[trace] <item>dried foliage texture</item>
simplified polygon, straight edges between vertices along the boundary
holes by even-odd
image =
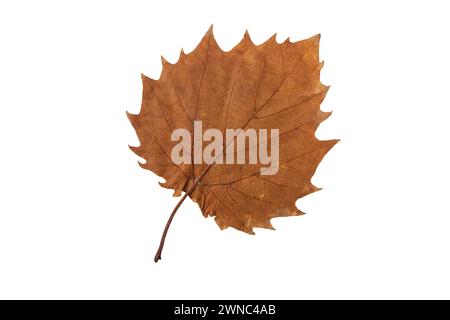
[[[320,105],[329,89],[320,82],[320,71],[323,65],[319,60],[319,35],[293,43],[288,40],[280,44],[276,42],[275,35],[260,45],[254,45],[246,31],[242,41],[226,53],[216,43],[211,27],[193,52],[186,54],[182,51],[178,62],[172,65],[163,59],[163,69],[159,80],[154,80],[142,75],[143,93],[141,112],[137,115],[127,114],[140,140],[140,147],[129,147],[146,162],[139,165],[165,179],[161,186],[174,190],[174,197],[191,190],[189,197],[198,204],[204,216],[212,216],[221,229],[232,227],[253,235],[253,228],[258,227],[273,229],[270,220],[275,217],[300,215],[304,214],[295,206],[296,200],[318,190],[310,181],[320,161],[338,140],[320,141],[315,136],[316,128],[331,114],[320,110]],[[223,131],[228,128],[279,129],[280,164],[278,173],[274,175],[260,175],[261,165],[223,164],[213,164],[209,169],[207,164],[189,164],[175,165],[171,160],[171,151],[176,142],[170,141],[173,129],[184,128],[193,131],[193,120],[202,120],[204,129],[217,128]],[[195,179],[207,171],[197,183]]]

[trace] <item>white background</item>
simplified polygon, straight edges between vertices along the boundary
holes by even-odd
[[[0,5],[0,298],[378,298],[450,298],[450,286],[449,123],[450,25],[447,1],[208,1],[2,1]],[[171,226],[162,261],[155,265],[153,258],[165,222],[177,199],[158,185],[159,177],[137,166],[137,157],[127,148],[138,141],[124,111],[139,112],[141,94],[140,72],[158,79],[161,69],[160,54],[175,63],[181,48],[190,53],[212,22],[218,43],[229,51],[242,37],[247,28],[254,42],[261,43],[276,31],[280,42],[289,36],[296,41],[321,32],[321,59],[325,60],[321,81],[332,86],[321,108],[335,112],[319,129],[316,136],[323,139],[342,139],[321,164],[312,182],[324,189],[297,202],[307,216],[273,219],[277,231],[258,229],[255,237],[229,229],[221,232],[213,220],[203,218],[197,205],[186,200]]]

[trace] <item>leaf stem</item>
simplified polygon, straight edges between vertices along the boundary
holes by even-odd
[[[173,210],[167,222],[161,238],[160,244],[156,254],[154,258],[154,262],[156,263],[161,259],[161,255],[164,245],[167,234],[168,231],[171,223],[178,209],[186,198],[190,195],[187,191],[177,204]]]
[[[158,249],[154,258],[154,262],[157,263],[162,258],[161,256],[165,242],[166,237],[170,226],[173,219],[177,211],[186,198],[189,196],[200,183],[200,181],[208,171],[212,165],[211,164],[196,178],[191,186],[185,193],[174,208],[168,220],[164,229]]]

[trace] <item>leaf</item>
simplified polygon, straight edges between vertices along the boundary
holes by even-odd
[[[166,226],[155,261],[159,260],[168,228],[179,206],[188,196],[198,204],[204,216],[212,216],[221,229],[231,227],[253,235],[253,228],[257,227],[273,229],[270,220],[275,217],[302,215],[301,211],[295,206],[296,200],[318,190],[310,181],[320,161],[339,140],[319,141],[314,135],[319,124],[331,114],[320,110],[320,106],[329,88],[320,82],[320,71],[323,65],[319,60],[319,35],[297,42],[286,41],[280,44],[276,42],[275,35],[260,45],[253,44],[247,31],[239,44],[226,53],[217,44],[211,27],[193,52],[185,54],[182,50],[177,64],[170,64],[162,58],[163,70],[159,80],[154,80],[142,75],[143,93],[141,112],[137,115],[127,114],[140,140],[140,147],[129,147],[146,161],[140,165],[165,179],[161,186],[174,190],[174,196],[184,195],[173,211]],[[262,175],[262,164],[195,164],[187,163],[175,164],[171,157],[172,148],[179,142],[171,140],[171,133],[178,128],[185,128],[193,135],[195,120],[202,120],[203,130],[216,127],[224,134],[226,129],[279,129],[279,171],[273,175]],[[190,150],[182,150],[193,159],[194,148],[191,142]],[[247,146],[233,152],[248,152],[251,147]],[[224,143],[222,151],[226,156],[227,149]],[[258,150],[262,142],[269,142],[258,140]]]

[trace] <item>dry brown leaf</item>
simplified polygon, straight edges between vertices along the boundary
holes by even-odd
[[[253,235],[254,227],[273,228],[269,220],[274,217],[302,215],[301,211],[295,206],[296,200],[319,189],[311,184],[311,179],[320,161],[338,140],[320,141],[315,137],[316,128],[331,114],[320,110],[320,105],[329,89],[320,82],[320,71],[323,65],[319,60],[319,35],[293,43],[288,40],[280,44],[276,42],[275,35],[260,45],[253,44],[247,32],[239,44],[229,51],[224,53],[215,41],[211,27],[195,50],[189,54],[181,53],[178,63],[171,64],[163,59],[163,70],[159,80],[154,80],[142,75],[143,93],[141,112],[137,115],[127,114],[140,140],[140,147],[130,147],[136,154],[147,161],[140,166],[152,171],[166,180],[161,186],[175,190],[174,196],[184,195],[173,211],[165,228],[160,246],[155,258],[155,263],[159,260],[167,231],[177,209],[187,196],[198,203],[204,216],[213,216],[220,229],[232,227]],[[171,159],[172,148],[178,143],[171,140],[171,134],[175,128],[186,128],[193,134],[193,120],[202,120],[204,130],[216,127],[223,132],[228,128],[279,129],[279,172],[274,175],[260,175],[261,164],[175,164]],[[192,148],[184,152],[193,152]]]

